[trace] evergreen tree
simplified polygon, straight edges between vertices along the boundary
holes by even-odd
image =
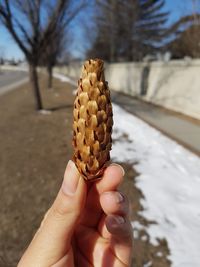
[[[132,61],[138,61],[148,54],[153,54],[158,51],[162,44],[162,42],[166,36],[165,24],[168,16],[168,12],[163,12],[162,9],[165,3],[165,0],[106,0],[101,1],[97,1],[97,9],[95,13],[99,15],[95,17],[96,33],[92,47],[88,52],[88,56],[95,56],[100,57],[110,62],[123,60]]]

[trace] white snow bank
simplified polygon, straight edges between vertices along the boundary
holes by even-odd
[[[74,86],[77,86],[77,82],[76,82],[71,78],[62,74],[58,73],[54,73],[53,76],[58,79],[62,81],[63,82],[67,82]]]
[[[150,236],[152,244],[157,244],[157,238],[166,238],[171,254],[169,258],[172,262],[172,267],[200,267],[200,261],[199,255],[200,247],[200,158],[199,158],[184,148],[162,134],[139,119],[126,112],[118,106],[114,105],[114,126],[113,139],[116,139],[111,155],[113,159],[122,162],[131,162],[129,163],[139,162],[134,167],[140,174],[137,178],[137,186],[144,193],[144,199],[140,201],[144,209],[141,214],[147,219],[158,223],[152,224],[146,229]],[[123,138],[123,134],[127,134],[129,140]]]

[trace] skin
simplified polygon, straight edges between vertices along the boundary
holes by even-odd
[[[105,171],[101,180],[94,182],[86,183],[80,176],[73,162],[69,160],[65,173],[63,183],[53,204],[46,214],[39,228],[29,246],[19,262],[18,267],[67,267],[87,267],[93,266],[98,267],[119,267],[130,266],[132,247],[132,234],[131,225],[128,217],[129,209],[127,198],[118,191],[118,187],[123,179],[124,172],[121,166],[117,165],[110,165]]]

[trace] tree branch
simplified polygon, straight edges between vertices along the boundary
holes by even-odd
[[[29,58],[30,54],[28,50],[16,32],[13,25],[12,19],[13,15],[10,8],[9,1],[10,0],[4,0],[5,5],[5,9],[3,5],[0,6],[0,13],[2,16],[4,20],[2,20],[3,23],[8,30],[12,36],[13,38],[16,42],[27,58]]]

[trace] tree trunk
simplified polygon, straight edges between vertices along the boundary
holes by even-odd
[[[115,55],[116,49],[115,50],[116,46],[115,37],[116,39],[115,26],[114,15],[116,2],[113,0],[111,2],[110,18],[110,22],[112,29],[111,27],[110,36],[110,61],[112,64],[115,60],[116,61]]]
[[[36,108],[36,110],[41,110],[43,108],[42,103],[41,97],[40,94],[39,84],[38,80],[37,67],[33,64],[29,64],[29,71],[31,86],[32,87],[35,98]]]
[[[52,80],[53,76],[53,67],[50,65],[47,66],[48,76],[48,89],[52,89],[53,83],[52,85],[53,82],[53,78]]]

